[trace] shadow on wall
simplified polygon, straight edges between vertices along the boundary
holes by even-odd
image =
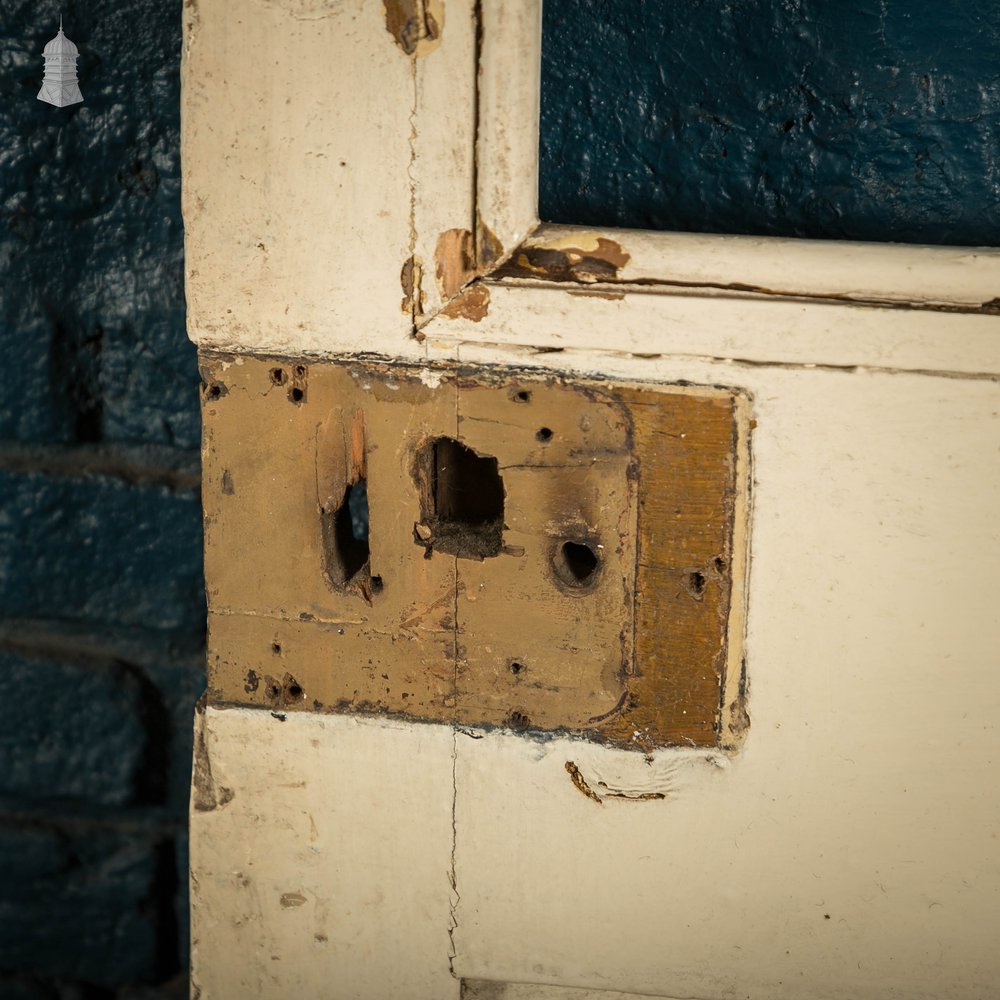
[[[0,687],[7,721],[0,728],[0,856],[7,861],[0,897],[0,996],[21,998],[185,995],[187,957],[186,824],[193,704],[203,687],[204,605],[201,562],[198,378],[195,351],[185,337],[179,138],[180,0],[5,0],[0,53],[0,337],[8,372],[0,405]],[[61,109],[36,100],[43,73],[42,49],[58,28],[61,13],[66,34],[79,48],[78,72],[84,103]]]
[[[540,213],[545,221],[683,231],[962,245],[1000,245],[1000,21],[995,0],[783,0],[551,0],[544,8]]]

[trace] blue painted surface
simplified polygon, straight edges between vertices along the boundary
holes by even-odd
[[[180,0],[4,0],[0,37],[0,349],[6,362],[0,404],[0,685],[6,720],[0,736],[0,997],[132,997],[137,984],[182,983],[186,960],[186,808],[194,701],[203,688],[204,620],[198,468],[199,424],[197,354],[185,336],[179,137]],[[61,12],[67,36],[79,46],[78,73],[85,102],[62,110],[35,100],[42,77],[41,47],[55,34]]]
[[[540,212],[546,221],[669,230],[962,245],[1000,245],[1000,6],[993,0],[627,0],[548,0],[544,7]]]

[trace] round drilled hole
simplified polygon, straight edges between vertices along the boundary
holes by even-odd
[[[304,398],[304,391],[300,388],[294,385],[289,392],[289,399],[294,403],[301,403]]]
[[[303,692],[301,687],[297,682],[293,682],[288,685],[286,691],[288,697],[292,699],[298,699],[302,697]]]
[[[540,443],[547,444],[551,441],[554,435],[553,431],[547,427],[541,427],[536,434],[536,438]]]
[[[513,393],[511,397],[512,401],[519,403],[526,403],[530,402],[532,395],[531,391],[522,389]]]
[[[590,544],[572,541],[565,541],[557,548],[553,560],[553,568],[558,579],[570,587],[581,588],[590,586],[594,581],[600,565],[600,560],[597,552]]]
[[[518,675],[525,669],[523,663],[517,660],[513,660],[508,664],[511,674]]]
[[[287,373],[281,368],[274,368],[269,371],[269,376],[272,383],[279,386],[285,384],[287,380]]]

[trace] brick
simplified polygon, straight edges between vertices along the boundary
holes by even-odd
[[[176,493],[163,486],[139,486],[108,478],[78,479],[51,478],[38,474],[21,475],[0,471],[0,616],[30,618],[42,617],[162,630],[200,628],[205,616],[201,560],[201,518],[199,498],[192,492]]]
[[[142,798],[143,766],[150,753],[144,719],[148,713],[143,690],[149,683],[116,663],[70,663],[7,652],[0,652],[0,699],[6,707],[6,724],[0,728],[0,796],[22,802],[76,799],[105,806],[120,805]],[[145,697],[156,697],[155,689]]]
[[[164,859],[173,858],[170,842],[146,841],[134,835],[91,829],[72,832],[68,830],[18,827],[0,822],[0,856],[5,874],[0,882],[0,969],[85,981],[105,988],[138,981],[154,981],[175,970],[177,963],[174,940],[166,941],[173,954],[165,961],[163,935],[173,933],[173,928],[163,926],[160,909],[149,902],[164,893]]]
[[[194,350],[186,340],[183,282],[183,228],[180,208],[179,75],[181,0],[106,2],[68,12],[67,32],[80,48],[78,67],[85,103],[59,111],[35,100],[41,69],[41,48],[54,32],[55,23],[39,17],[36,3],[8,0],[0,37],[4,74],[10,88],[0,106],[0,265],[6,287],[19,290],[0,301],[0,352],[17,362],[17,378],[8,378],[0,407],[0,439],[53,443],[94,442],[154,443],[194,449],[198,442],[198,377]]]

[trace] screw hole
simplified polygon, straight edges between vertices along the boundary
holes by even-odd
[[[297,404],[302,402],[304,398],[304,391],[296,386],[290,389],[289,394],[289,398],[292,402]]]
[[[290,683],[287,688],[287,694],[289,698],[296,699],[300,699],[303,693],[301,686],[297,683]]]
[[[541,443],[546,444],[550,442],[554,435],[552,430],[547,427],[541,427],[536,434],[536,439]]]
[[[570,541],[566,541],[558,548],[554,561],[554,569],[558,578],[564,583],[573,587],[583,587],[592,583],[599,566],[599,557],[593,548],[588,544]]]
[[[529,403],[533,395],[530,391],[522,389],[515,392],[511,397],[512,401],[520,403]]]
[[[521,673],[524,668],[523,664],[519,661],[514,660],[509,663],[509,669],[512,674],[517,675]]]
[[[272,384],[280,386],[285,384],[287,380],[287,376],[285,372],[282,368],[275,368],[270,370],[269,375]]]
[[[698,570],[689,574],[688,581],[688,588],[692,596],[698,599],[703,597],[706,587],[707,581],[705,575]]]

